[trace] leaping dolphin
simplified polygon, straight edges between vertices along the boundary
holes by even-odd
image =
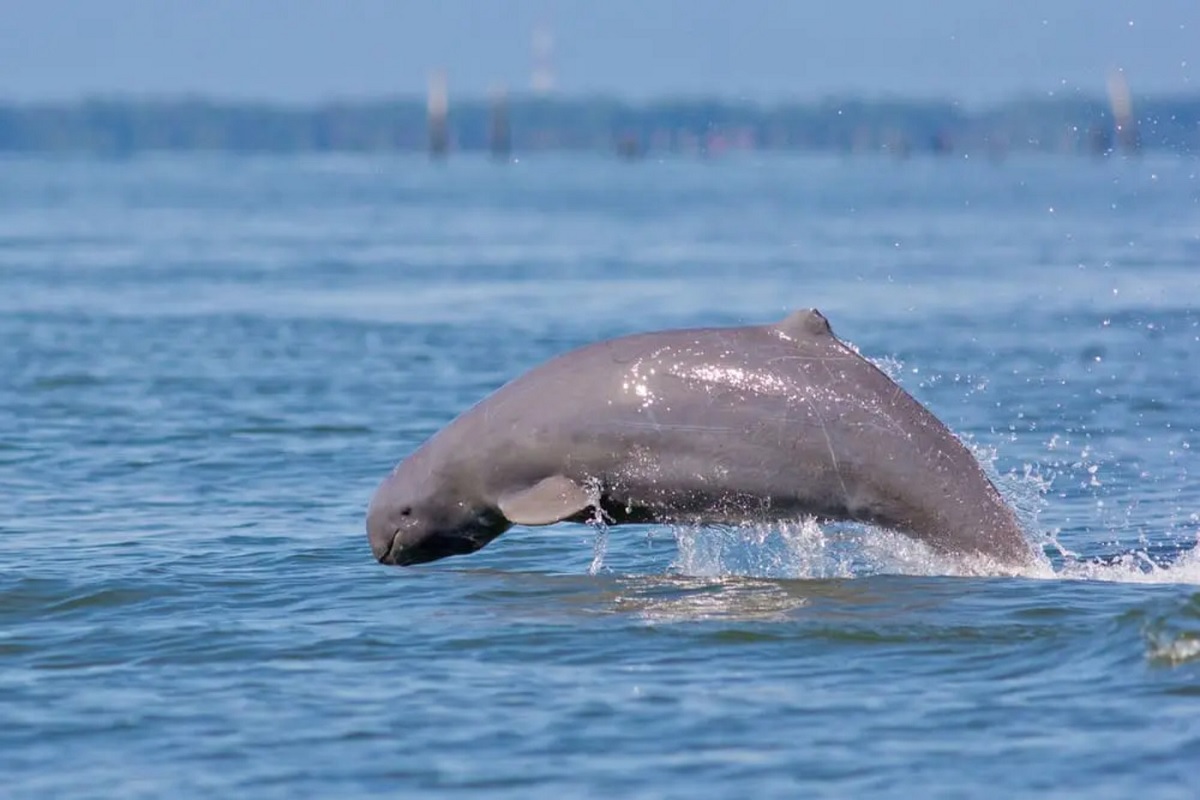
[[[512,526],[571,522],[723,524],[813,518],[866,522],[905,533],[946,554],[988,559],[997,569],[1016,570],[1031,565],[1035,558],[1018,520],[968,449],[932,414],[891,379],[834,335],[825,317],[815,310],[800,310],[776,324],[733,328],[698,328],[638,334],[592,344],[558,356],[507,383],[439,431],[396,467],[374,493],[366,518],[373,555],[384,564],[411,565],[478,550]]]

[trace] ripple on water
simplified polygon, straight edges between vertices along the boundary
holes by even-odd
[[[1142,631],[1146,645],[1146,655],[1150,662],[1158,666],[1176,667],[1200,661],[1200,591],[1181,598],[1171,598],[1158,603],[1141,614]]]

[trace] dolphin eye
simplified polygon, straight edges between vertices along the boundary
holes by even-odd
[[[400,515],[404,517],[409,517],[412,513],[412,506],[404,506],[400,511]]]

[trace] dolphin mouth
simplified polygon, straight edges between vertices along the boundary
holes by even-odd
[[[405,546],[399,543],[400,531],[397,531],[388,550],[377,558],[381,564],[396,566],[410,566],[435,561],[449,556],[473,553],[480,548],[481,544],[473,538],[460,535],[442,535],[432,536],[417,544]]]

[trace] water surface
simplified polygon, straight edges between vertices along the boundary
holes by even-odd
[[[415,158],[238,158],[183,156],[114,161],[6,160],[0,194],[0,651],[0,768],[7,797],[487,795],[527,798],[1057,795],[1194,797],[1200,753],[1200,514],[1200,164],[1184,159],[856,160],[768,157],[621,164],[597,157],[541,157],[503,166],[465,157],[437,166]],[[969,577],[882,531],[798,525],[741,531],[617,528],[600,542],[588,527],[515,528],[480,553],[403,571],[373,563],[362,526],[369,494],[394,463],[483,394],[551,355],[598,338],[660,327],[768,322],[809,305],[822,309],[839,334],[880,363],[977,450],[1048,554],[1046,566],[1021,577]]]

